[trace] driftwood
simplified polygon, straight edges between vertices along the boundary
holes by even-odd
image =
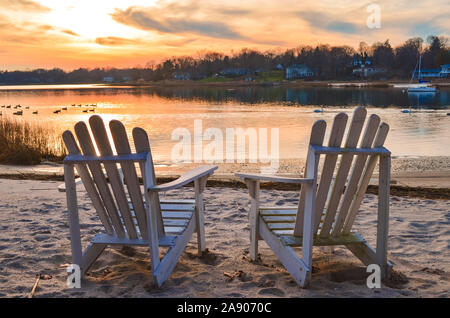
[[[47,274],[37,274],[36,276],[36,280],[34,285],[33,286],[32,290],[29,295],[28,298],[33,298],[34,295],[36,291],[38,285],[41,279],[43,280],[47,280],[52,279],[52,276]]]

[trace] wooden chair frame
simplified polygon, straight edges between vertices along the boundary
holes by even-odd
[[[70,153],[64,160],[65,189],[69,216],[69,223],[73,264],[80,265],[83,276],[106,247],[112,245],[149,246],[154,285],[161,286],[169,277],[193,233],[197,232],[198,253],[202,254],[206,249],[204,229],[204,214],[203,193],[208,178],[218,166],[201,166],[183,175],[175,181],[160,185],[156,185],[152,158],[147,135],[141,128],[135,128],[133,132],[137,153],[130,153],[128,141],[123,124],[117,121],[111,121],[110,125],[118,155],[112,155],[103,122],[98,115],[91,116],[90,122],[101,156],[95,155],[85,124],[81,121],[75,128],[84,154],[82,154],[70,130],[63,133],[63,139]],[[105,229],[105,233],[97,234],[83,252],[82,248],[75,177],[75,167]],[[195,200],[160,200],[158,193],[179,188],[194,181]],[[144,184],[143,201],[134,163],[139,163]],[[160,261],[160,247],[170,248]],[[107,176],[111,185],[109,187],[101,165],[105,167]],[[118,163],[122,167],[123,181],[117,168]],[[124,190],[126,184],[131,202],[127,201],[127,197]],[[167,228],[174,233],[165,233]],[[163,216],[167,214],[167,221]]]
[[[304,178],[293,178],[241,173],[237,174],[246,184],[249,190],[251,204],[249,213],[250,229],[250,259],[256,261],[258,254],[258,240],[264,240],[273,251],[300,287],[307,287],[311,279],[313,246],[328,246],[341,245],[345,246],[366,265],[379,264],[381,271],[381,278],[387,278],[393,265],[387,260],[391,154],[383,145],[389,127],[383,123],[378,129],[379,119],[375,114],[371,116],[360,148],[355,147],[358,138],[348,136],[347,143],[352,147],[340,147],[332,144],[340,145],[346,122],[346,115],[342,113],[336,116],[330,140],[332,146],[324,147],[322,143],[326,125],[324,121],[318,121],[313,127],[306,165]],[[369,245],[362,236],[350,231],[357,212],[370,180],[373,171],[379,159],[379,183],[376,251]],[[260,206],[260,182],[275,182],[301,184],[300,198],[298,207],[265,208]],[[277,224],[268,221],[272,216],[265,211],[278,212],[281,219],[295,224],[294,231],[277,230]],[[355,110],[354,119],[350,128],[350,133],[358,132],[357,122],[361,131],[366,110],[360,107]],[[341,182],[330,183],[338,155],[341,159],[338,175]],[[321,154],[326,156],[320,184],[318,178],[318,165]],[[354,167],[344,193],[344,187],[349,169],[355,155]],[[292,248],[302,246],[302,257],[298,256]],[[344,198],[339,212],[344,212],[335,215],[342,193]],[[325,211],[324,207],[327,197],[331,198]],[[378,130],[378,133],[372,147],[372,142]],[[283,235],[286,231],[290,235]]]

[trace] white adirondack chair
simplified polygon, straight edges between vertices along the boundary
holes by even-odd
[[[258,240],[263,239],[273,251],[298,284],[304,288],[310,283],[312,264],[312,246],[325,246],[344,245],[365,264],[378,264],[381,269],[381,278],[387,277],[392,266],[387,259],[387,247],[389,212],[390,170],[390,152],[383,147],[389,128],[385,122],[380,125],[380,118],[376,115],[370,115],[358,148],[357,146],[364,123],[367,111],[362,107],[357,107],[354,112],[344,145],[341,147],[348,116],[343,112],[335,116],[329,139],[328,146],[323,146],[326,124],[322,119],[314,123],[312,129],[304,178],[290,178],[274,176],[243,174],[237,174],[248,186],[251,202],[249,218],[251,231],[250,244],[250,255],[252,260],[256,260],[258,253]],[[377,240],[376,251],[370,247],[361,235],[350,231],[379,157],[379,182]],[[260,181],[302,184],[298,206],[274,207],[259,206]],[[323,169],[318,179],[318,162],[323,157]],[[301,259],[292,248],[302,246]],[[340,160],[336,169],[338,156]]]
[[[124,126],[120,121],[112,120],[109,125],[117,156],[113,152],[113,147],[108,140],[107,132],[101,117],[94,115],[88,120],[95,140],[91,140],[86,123],[78,122],[75,126],[75,132],[78,139],[81,152],[72,133],[68,130],[63,133],[63,138],[69,154],[64,160],[65,186],[68,210],[73,264],[80,266],[83,276],[107,245],[120,245],[149,246],[154,285],[161,286],[169,277],[193,233],[197,232],[199,255],[205,250],[203,193],[208,178],[218,166],[201,166],[183,175],[175,181],[157,186],[148,137],[142,128],[133,128],[133,136],[136,152],[132,154]],[[104,227],[105,233],[97,234],[87,248],[82,251],[77,203],[76,185],[74,175],[75,167]],[[195,200],[160,200],[158,193],[178,188],[194,181],[195,191]],[[141,191],[135,163],[139,163],[145,191]],[[168,251],[160,261],[159,247],[169,247]],[[118,170],[119,163],[123,174],[123,182]],[[96,155],[94,144],[96,144],[101,156]],[[104,166],[106,175],[103,171]]]

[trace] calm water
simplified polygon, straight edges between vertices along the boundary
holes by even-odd
[[[259,87],[233,89],[219,88],[149,88],[115,87],[88,85],[49,85],[44,86],[0,86],[0,105],[22,105],[23,116],[14,116],[14,118],[54,126],[59,130],[70,129],[77,121],[86,120],[93,113],[83,113],[82,110],[94,108],[86,105],[96,104],[95,111],[106,120],[115,119],[123,120],[129,132],[135,126],[143,127],[149,134],[155,159],[160,162],[169,162],[172,147],[177,142],[170,139],[174,128],[186,128],[193,133],[194,119],[202,119],[203,130],[211,127],[220,129],[225,136],[225,128],[279,128],[280,159],[304,158],[310,133],[311,126],[317,119],[324,119],[331,124],[334,114],[343,111],[351,114],[353,108],[358,105],[366,105],[369,114],[376,113],[392,127],[386,145],[396,156],[450,156],[450,118],[447,114],[450,110],[450,89],[442,89],[434,95],[409,95],[400,89],[301,88]],[[12,117],[13,109],[0,108],[3,115]],[[63,107],[68,107],[68,111],[62,111],[59,115],[52,112]],[[405,109],[411,109],[413,113],[401,113]],[[323,109],[323,113],[314,113],[319,109]],[[33,115],[31,111],[38,111],[38,115]]]

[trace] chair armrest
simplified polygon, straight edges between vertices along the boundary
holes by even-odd
[[[275,176],[256,174],[245,174],[237,173],[239,174],[234,174],[242,180],[251,179],[249,180],[257,181],[261,181],[278,182],[283,183],[302,184],[313,183],[315,179],[301,178],[293,178],[287,177]]]
[[[175,189],[179,188],[200,178],[206,176],[211,175],[219,166],[205,165],[206,166],[201,166],[194,169],[184,174],[177,179],[173,181],[164,184],[151,186],[146,190],[151,191],[166,191]]]

